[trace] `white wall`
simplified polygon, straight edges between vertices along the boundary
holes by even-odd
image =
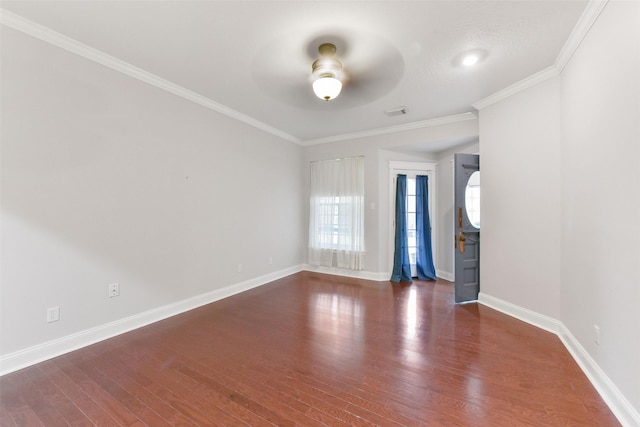
[[[640,168],[638,162],[640,158],[640,3],[610,1],[562,74],[562,123],[563,135],[562,170],[563,174],[562,227],[562,321],[640,414],[640,282],[637,269],[640,264]],[[601,333],[600,346],[594,342],[594,325],[599,325]]]
[[[435,155],[423,154],[411,154],[394,151],[396,147],[405,147],[415,144],[426,147],[432,142],[437,143],[449,140],[467,140],[478,135],[478,120],[467,120],[390,134],[359,138],[354,140],[308,146],[303,148],[303,183],[305,206],[305,224],[308,224],[308,209],[309,165],[311,161],[331,159],[361,155],[365,156],[365,205],[367,209],[365,216],[365,234],[366,256],[363,277],[379,280],[387,280],[389,275],[389,261],[392,256],[389,238],[389,184],[388,179],[389,175],[388,162],[392,160],[422,162],[435,160]],[[372,202],[375,206],[374,210],[369,209]],[[306,236],[304,253],[306,257]],[[423,152],[428,154],[428,148]]]
[[[2,27],[2,159],[1,206],[2,248],[0,352],[1,356],[279,270],[301,265],[303,250],[301,148],[229,118],[13,30]],[[60,306],[60,322],[48,324],[44,321],[47,307]],[[118,298],[107,299],[107,284],[119,281],[122,292]],[[243,271],[239,274],[236,264],[243,263]]]
[[[640,3],[610,1],[560,75],[481,110],[480,115],[480,142],[482,169],[482,220],[481,293],[556,319],[567,331],[562,333],[608,401],[627,425],[640,425],[640,312],[637,308],[640,294],[637,266],[640,262],[640,228],[637,218],[640,211],[640,172],[637,164],[640,154]],[[595,343],[594,324],[600,327],[600,345]]]
[[[480,111],[480,139],[482,194],[481,292],[556,319],[560,318],[560,293],[561,271],[560,263],[561,191],[560,105],[559,78],[554,78]]]

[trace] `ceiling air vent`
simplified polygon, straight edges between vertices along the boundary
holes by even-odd
[[[407,113],[406,108],[405,106],[401,106],[396,108],[384,111],[384,112],[387,116],[391,117],[399,115],[402,115]]]

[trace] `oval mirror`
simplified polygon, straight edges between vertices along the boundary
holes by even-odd
[[[480,171],[475,171],[470,177],[467,183],[465,191],[465,201],[467,216],[472,226],[478,229],[480,228]]]

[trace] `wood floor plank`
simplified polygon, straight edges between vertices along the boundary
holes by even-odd
[[[78,408],[94,425],[107,426],[115,426],[120,425],[106,411],[87,394],[83,391],[81,387],[70,378],[58,367],[57,363],[61,363],[61,358],[50,360],[37,365],[40,370],[60,389],[70,402]]]
[[[45,376],[43,381],[40,386],[40,391],[49,404],[57,409],[63,417],[66,423],[73,426],[92,426],[93,424],[90,420],[80,409],[63,391],[58,388],[53,380],[53,378],[45,374],[39,366],[41,374]]]
[[[112,355],[121,363],[153,380],[148,386],[150,391],[158,396],[189,419],[199,425],[243,425],[247,426],[251,424],[242,420],[242,416],[238,419],[236,411],[225,411],[225,403],[219,404],[217,399],[211,399],[201,393],[189,382],[182,376],[177,374],[171,366],[172,362],[160,361],[146,354],[142,348],[136,346],[136,350],[125,355],[121,354]],[[244,412],[240,408],[237,412]]]
[[[0,425],[2,426],[13,427],[17,425],[11,416],[8,410],[4,405],[0,405]],[[0,402],[2,402],[2,398],[0,396]]]
[[[75,352],[53,360],[64,373],[68,377],[87,395],[115,420],[120,425],[138,426],[143,424],[139,418],[128,409],[124,403],[119,400],[120,397],[128,398],[124,396],[114,396],[107,383],[102,384],[92,378],[85,371],[88,365],[85,352]]]
[[[302,272],[191,311],[0,378],[0,424],[9,426],[52,425],[118,425],[307,426],[553,426],[580,425],[619,426],[617,420],[556,336],[478,304],[454,305],[452,284],[444,281],[393,284]]]
[[[86,416],[83,420],[82,414],[77,411],[74,405],[56,404],[56,396],[59,390],[55,386],[40,369],[31,369],[25,371],[25,376],[30,380],[30,384],[25,390],[23,397],[25,401],[34,411],[43,423],[48,426],[68,426],[69,422],[68,417],[79,422],[86,422]],[[63,401],[68,401],[63,396]]]
[[[127,363],[117,363],[111,352],[98,351],[87,349],[91,354],[97,365],[100,370],[122,388],[127,390],[142,403],[155,412],[170,425],[194,425],[194,422],[182,414],[167,401],[153,393],[148,387],[152,384],[152,380],[147,377],[129,369]]]
[[[25,395],[29,389],[31,381],[26,373],[12,373],[2,377],[0,383],[0,403],[4,410],[10,417],[13,423],[19,426],[40,426],[44,425],[34,410],[24,398]]]
[[[231,363],[226,363],[226,360],[237,360],[238,359],[210,360],[199,362],[192,360],[184,360],[180,362],[194,368],[211,378],[214,378],[230,390],[234,390],[243,395],[251,395],[256,404],[275,409],[278,415],[276,418],[285,418],[301,425],[315,426],[319,424],[304,415],[309,409],[309,405],[283,392],[280,387],[275,388],[264,382],[258,381],[256,376],[247,375],[247,369],[236,369],[237,364]],[[154,353],[159,354],[168,351],[170,347],[162,349],[156,347]],[[278,424],[284,423],[281,420]]]

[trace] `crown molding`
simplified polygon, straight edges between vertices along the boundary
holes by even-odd
[[[522,80],[472,104],[473,107],[479,110],[510,97],[524,90],[534,86],[560,74],[559,71],[555,66],[550,66]]]
[[[300,139],[214,101],[208,98],[116,58],[45,27],[15,14],[0,8],[0,23],[16,30],[73,53],[170,93],[188,100],[207,108],[235,119],[255,128],[297,144],[302,144]]]
[[[534,86],[560,74],[564,69],[608,2],[608,0],[590,0],[578,21],[557,57],[553,65],[544,69],[539,72],[472,104],[474,108],[479,110],[500,101],[510,97],[524,90]]]
[[[465,113],[437,118],[403,124],[380,128],[349,133],[314,139],[302,141],[302,145],[307,146],[342,141],[360,138],[400,132],[436,126],[451,123],[463,121],[474,120],[478,118],[476,113],[472,112]]]
[[[349,140],[424,128],[461,121],[478,119],[476,113],[466,113],[404,124],[313,139],[303,140],[214,101],[208,98],[107,54],[24,18],[0,8],[0,23],[68,51],[185,99],[232,118],[258,129],[296,144],[306,146]],[[590,0],[568,39],[561,50],[554,64],[533,75],[476,102],[472,106],[479,110],[505,99],[560,74],[567,64],[593,25],[609,0]]]
[[[0,8],[0,23],[21,32],[68,51],[141,81],[205,107],[240,121],[253,127],[299,145],[311,145],[353,139],[368,136],[372,136],[428,127],[459,121],[477,119],[477,115],[473,113],[467,113],[377,129],[351,133],[304,141],[296,137],[194,92],[135,66],[75,40],[13,13]]]
[[[596,21],[609,0],[590,0],[580,18],[560,52],[554,64],[560,74],[563,70],[588,33],[593,25]]]

